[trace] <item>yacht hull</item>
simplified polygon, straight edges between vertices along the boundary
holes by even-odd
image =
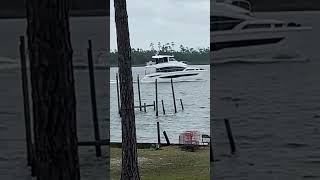
[[[200,70],[198,71],[184,71],[174,72],[158,73],[154,73],[146,75],[145,77],[141,79],[141,82],[146,83],[154,83],[157,78],[157,82],[171,82],[171,79],[176,82],[180,82],[197,81],[201,81],[205,80],[204,76],[204,72],[205,74],[206,70]]]
[[[211,32],[211,40],[212,38],[211,47],[211,62],[215,63],[238,62],[271,62],[280,61],[297,60],[301,61],[307,59],[299,57],[301,52],[293,51],[299,48],[295,48],[289,47],[289,44],[295,44],[291,42],[295,40],[295,36],[299,36],[305,32],[311,29],[307,27],[296,27],[275,31],[271,31],[266,30],[262,31],[257,31],[235,32],[227,32],[223,33],[215,32]]]

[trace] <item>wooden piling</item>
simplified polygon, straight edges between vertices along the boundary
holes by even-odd
[[[120,108],[121,104],[120,99],[119,86],[118,73],[116,73],[116,82],[117,88],[116,86],[117,90],[117,96],[118,108],[118,112],[121,117],[121,106]]]
[[[153,102],[154,112],[155,110],[155,101],[153,101]]]
[[[234,154],[236,150],[235,144],[232,134],[232,132],[229,121],[228,119],[224,119],[225,125],[227,132],[230,145],[231,149],[231,153]]]
[[[25,127],[26,139],[27,159],[27,164],[28,166],[32,166],[33,153],[32,148],[32,138],[31,127],[30,108],[29,96],[28,81],[28,76],[26,64],[26,59],[25,44],[25,40],[24,36],[20,36],[20,49],[21,69],[22,85],[23,95],[24,111]]]
[[[139,100],[140,111],[142,111],[141,97],[140,91],[140,87],[139,74],[137,76],[138,92]]]
[[[181,98],[180,101],[182,110],[184,110],[184,108],[183,103]]]
[[[31,170],[31,175],[32,177],[36,177],[37,173],[37,163],[35,155],[35,148],[33,143],[32,146],[32,150],[31,148],[32,152],[33,156],[32,155]]]
[[[155,79],[155,88],[156,100],[155,105],[156,103],[156,115],[158,118],[159,113],[158,115],[158,94],[157,83],[157,79]]]
[[[173,81],[171,77],[171,85],[173,98],[174,108],[175,113],[177,113],[176,102],[174,90],[173,83]]]
[[[163,113],[165,116],[165,111],[164,104],[163,100],[161,100],[162,104]]]
[[[213,149],[212,144],[210,139],[210,162],[214,162],[213,151]]]
[[[144,103],[144,112],[146,112],[146,103]]]
[[[160,125],[158,121],[157,123],[157,132],[158,138],[158,142],[159,148],[161,144],[160,135]]]
[[[163,131],[163,133],[167,143],[167,145],[170,145],[170,142],[168,137],[166,131]]]
[[[95,141],[100,141],[99,125],[97,111],[96,97],[95,84],[95,80],[93,63],[92,50],[92,45],[91,40],[88,41],[89,45],[89,48],[87,49],[88,53],[88,57],[89,73],[90,81],[91,99],[92,111],[94,127],[94,131]],[[96,149],[96,156],[99,157],[101,156],[101,146],[99,145],[95,145]]]

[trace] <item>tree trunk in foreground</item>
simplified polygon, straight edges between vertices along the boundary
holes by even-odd
[[[135,115],[134,110],[134,97],[132,79],[132,70],[131,51],[129,35],[128,21],[128,17],[126,7],[126,0],[114,0],[115,14],[116,28],[117,36],[118,58],[119,73],[120,85],[121,108],[122,128],[122,161],[121,180],[140,180],[138,165],[137,157],[136,138]]]
[[[27,0],[27,20],[28,24],[27,28],[29,55],[30,62],[33,104],[36,166],[36,172],[37,180],[79,180],[80,176],[78,154],[76,123],[76,107],[75,92],[72,59],[73,51],[71,45],[69,27],[69,0]]]

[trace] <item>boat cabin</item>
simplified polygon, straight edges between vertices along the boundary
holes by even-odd
[[[156,56],[152,56],[153,62],[155,62],[155,64],[166,63],[168,63],[170,61],[176,61],[174,58],[174,56],[166,55],[154,55]]]

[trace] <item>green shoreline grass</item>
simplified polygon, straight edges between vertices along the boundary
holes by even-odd
[[[208,180],[210,176],[209,169],[210,165],[209,160],[209,146],[202,147],[195,152],[182,151],[178,146],[171,146],[167,147],[163,147],[159,150],[151,149],[138,149],[138,154],[140,174],[142,180]],[[112,179],[120,179],[121,163],[121,148],[111,148],[111,175]]]

